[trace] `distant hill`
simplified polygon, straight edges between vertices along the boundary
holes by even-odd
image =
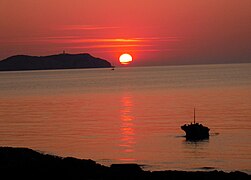
[[[9,71],[30,70],[39,70],[60,69],[68,69],[89,68],[105,68],[112,67],[110,62],[107,61],[103,59],[97,58],[94,57],[89,54],[85,53],[79,54],[68,54],[65,53],[61,54],[46,56],[38,56],[18,55],[9,57],[1,61],[0,62],[0,71]]]

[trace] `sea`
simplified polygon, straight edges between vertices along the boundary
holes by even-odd
[[[109,166],[118,163],[137,163],[145,170],[155,171],[160,170],[209,171],[213,170],[234,171],[241,171],[251,174],[251,64],[239,64],[195,65],[136,67],[117,67],[113,70],[109,68],[95,69],[83,69],[0,72],[0,146],[23,147],[31,148],[43,153],[67,157],[72,157],[84,159],[91,159],[103,165]],[[210,139],[199,141],[186,141],[185,132],[179,127],[185,124],[193,122],[194,114],[194,107],[196,111],[196,121],[210,128]]]

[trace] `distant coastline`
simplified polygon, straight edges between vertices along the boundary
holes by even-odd
[[[164,171],[146,171],[142,170],[140,165],[134,164],[114,164],[109,167],[99,164],[92,160],[77,159],[70,157],[62,158],[64,157],[55,156],[47,154],[43,154],[27,148],[0,147],[0,167],[2,171],[1,177],[15,178],[22,179],[20,178],[31,179],[35,177],[41,179],[55,178],[58,179],[62,178],[77,179],[90,179],[94,180],[99,179],[109,180],[114,179],[147,179],[151,180],[166,179],[202,179],[206,180],[213,179],[250,179],[250,175],[243,172],[237,171],[227,173],[222,171],[198,171],[194,172],[178,171],[172,171],[168,170]]]
[[[12,71],[33,70],[43,70],[64,69],[71,69],[92,68],[109,68],[113,67],[109,61],[99,58],[94,57],[87,53],[77,54],[72,54],[62,53],[60,54],[45,56],[38,56],[20,55],[12,56],[0,61],[0,71]]]

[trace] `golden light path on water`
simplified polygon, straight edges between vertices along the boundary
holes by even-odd
[[[121,100],[122,106],[120,111],[121,113],[121,129],[120,127],[121,133],[121,144],[119,145],[122,149],[122,153],[123,157],[118,160],[120,160],[126,162],[133,162],[136,160],[133,156],[132,154],[134,151],[134,146],[136,142],[135,136],[134,121],[135,119],[133,115],[132,116],[133,101],[132,97],[129,95],[125,95],[127,96],[123,96]]]

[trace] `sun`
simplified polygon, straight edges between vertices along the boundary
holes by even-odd
[[[127,53],[123,53],[125,54],[120,55],[119,60],[121,64],[126,65],[130,63],[130,61],[131,63],[133,59],[131,55]]]

